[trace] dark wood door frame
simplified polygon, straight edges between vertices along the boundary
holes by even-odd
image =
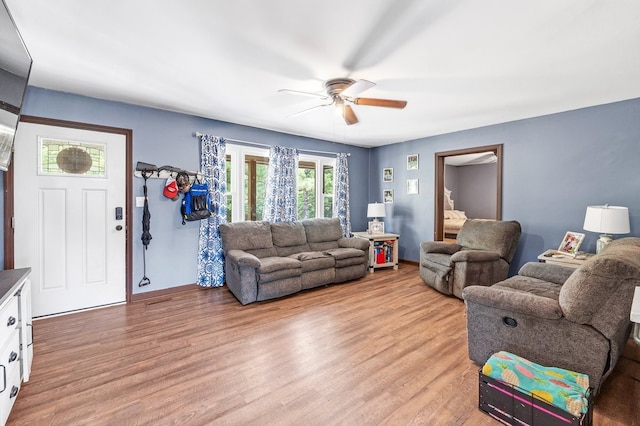
[[[442,241],[444,238],[444,185],[445,161],[447,157],[460,155],[481,153],[486,152],[494,152],[497,157],[497,176],[496,189],[497,193],[496,202],[496,219],[501,221],[502,215],[502,153],[503,145],[499,144],[442,152],[435,152],[435,187],[434,191],[435,195],[434,228],[434,241]]]
[[[20,122],[100,132],[118,134],[125,136],[126,144],[125,172],[126,176],[125,213],[126,218],[125,223],[126,238],[125,249],[125,261],[126,299],[127,303],[132,302],[132,250],[133,246],[131,232],[132,228],[132,206],[130,201],[132,196],[132,182],[133,176],[132,165],[132,146],[133,130],[129,129],[106,126],[24,115],[20,117]],[[12,163],[4,174],[4,263],[5,269],[13,269],[15,264],[13,219],[14,215],[14,177],[13,166]]]

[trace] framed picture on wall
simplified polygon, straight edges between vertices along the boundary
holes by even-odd
[[[392,189],[388,189],[383,191],[383,199],[384,203],[393,203],[393,191]]]
[[[584,238],[585,234],[576,232],[567,232],[564,237],[558,249],[559,252],[564,253],[571,255],[575,255],[577,252]]]
[[[418,154],[407,155],[407,170],[416,170],[419,168],[418,159]]]
[[[393,168],[383,168],[383,182],[393,182]]]
[[[407,182],[407,194],[417,194],[419,193],[418,184],[419,184],[418,179],[408,179]]]

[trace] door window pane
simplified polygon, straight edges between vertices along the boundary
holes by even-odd
[[[38,173],[48,175],[82,176],[89,177],[106,177],[105,152],[105,145],[101,144],[91,144],[73,141],[67,141],[44,138],[39,138],[39,148],[40,159],[39,163],[40,169]]]

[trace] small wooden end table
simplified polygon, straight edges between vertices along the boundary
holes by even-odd
[[[369,272],[373,273],[376,268],[388,267],[392,266],[394,270],[398,270],[398,245],[399,235],[391,233],[369,233],[365,231],[363,232],[355,232],[352,234],[356,237],[370,240],[369,253]]]

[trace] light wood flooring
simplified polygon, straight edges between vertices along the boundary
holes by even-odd
[[[357,281],[316,289],[281,299],[241,306],[226,288],[194,290],[142,302],[38,320],[34,324],[35,357],[30,381],[22,387],[7,424],[11,425],[369,425],[495,425],[500,424],[478,410],[478,367],[467,358],[464,302],[443,295],[421,283],[416,265],[401,264],[399,270],[379,270]],[[640,351],[630,340],[614,374],[606,381],[602,392],[595,400],[594,425],[640,425]]]

